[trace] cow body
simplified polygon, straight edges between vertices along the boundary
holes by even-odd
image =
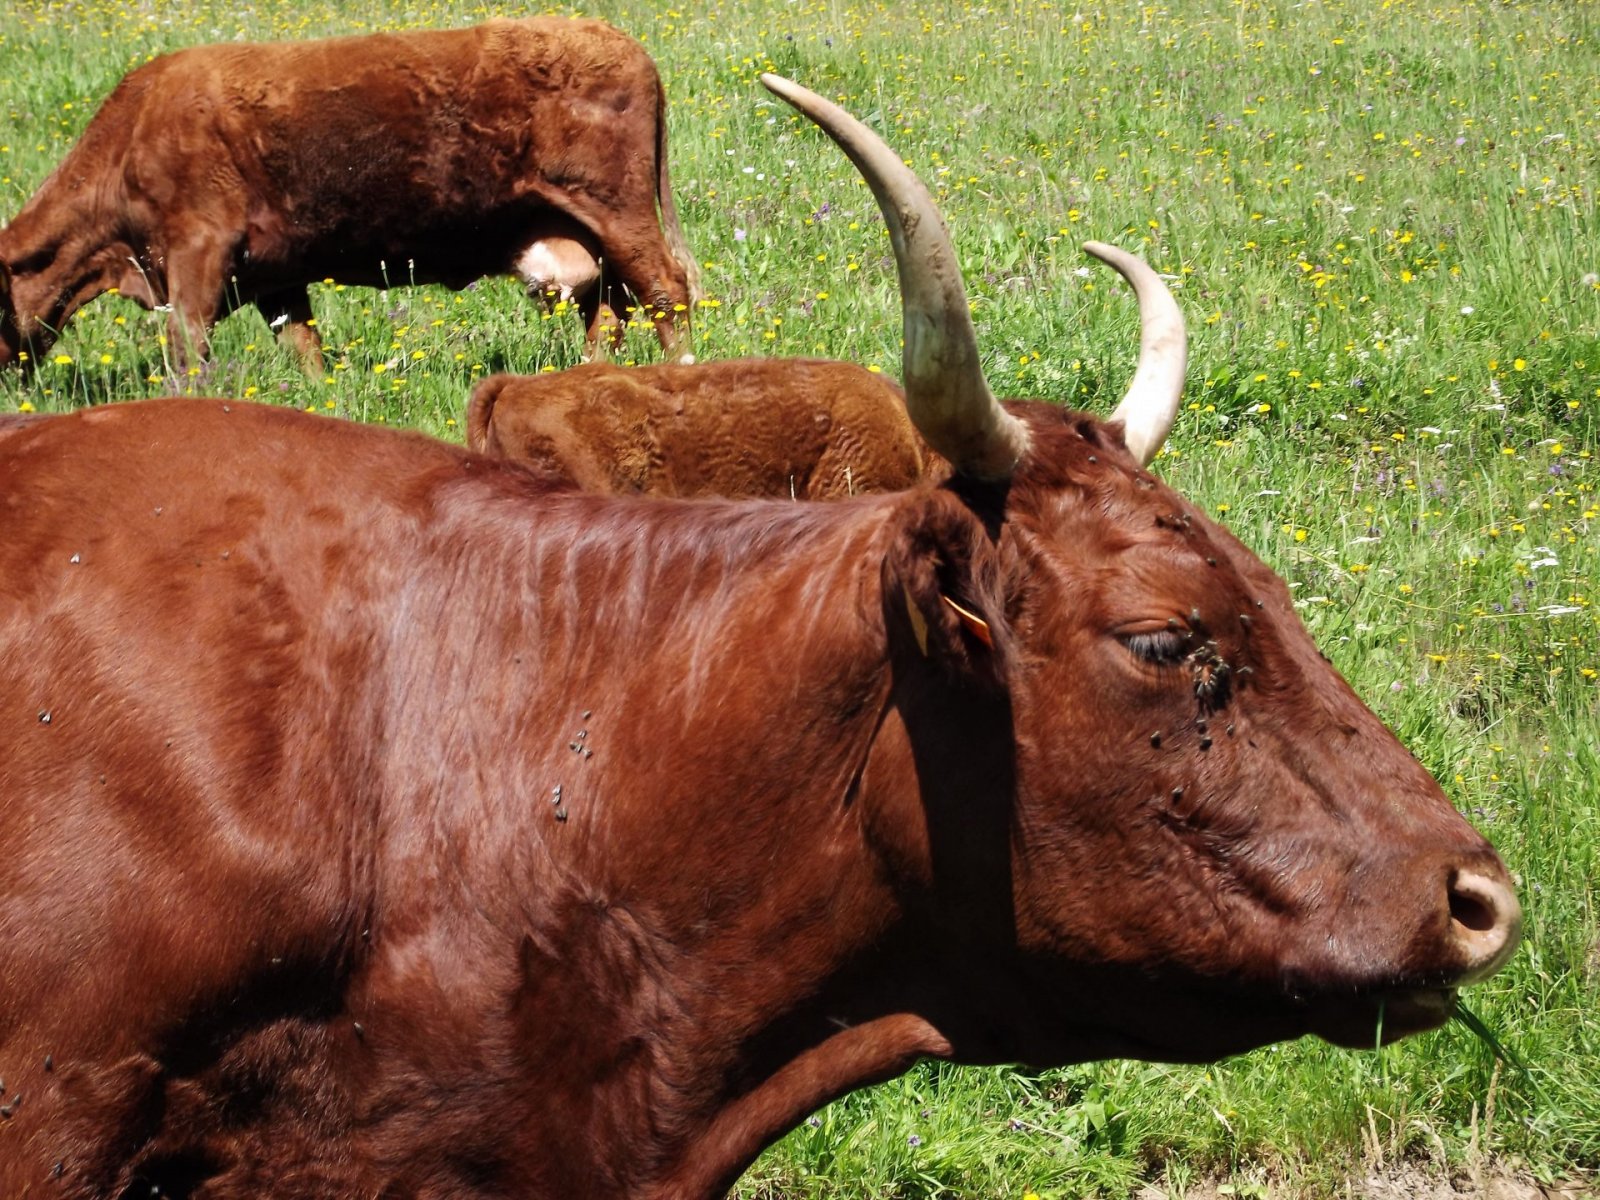
[[[905,409],[903,393],[892,380],[850,363],[829,360],[759,358],[643,367],[589,364],[558,373],[490,377],[475,387],[465,416],[468,447],[562,474],[586,490],[609,494],[647,493],[664,496],[757,496],[823,499],[912,486],[937,461],[916,432]]]
[[[674,209],[666,166],[665,95],[653,64],[638,43],[601,22],[542,17],[457,30],[373,35],[294,43],[211,45],[168,54],[130,73],[104,103],[75,147],[0,235],[0,364],[25,351],[37,359],[75,309],[111,288],[147,306],[171,304],[170,347],[179,361],[205,350],[208,329],[229,308],[253,302],[309,362],[321,361],[306,285],[324,278],[373,287],[435,282],[458,288],[491,273],[520,273],[535,291],[547,286],[545,239],[562,263],[582,249],[603,260],[607,283],[568,267],[562,279],[585,283],[577,297],[595,347],[617,289],[626,289],[648,306],[665,347],[674,350],[689,309],[691,262]]]
[[[0,439],[6,510],[0,525],[1,812],[0,1071],[23,1105],[1,1129],[0,1192],[18,1195],[65,1163],[56,1195],[113,1196],[136,1179],[204,1197],[444,1194],[715,1196],[765,1143],[824,1100],[930,1054],[970,1061],[1069,1062],[1113,1054],[1200,1060],[1308,1031],[1370,1042],[1382,988],[1444,978],[1446,915],[1419,903],[1454,872],[1499,870],[1491,852],[1315,653],[1281,584],[1234,540],[1134,468],[1091,421],[1040,404],[1024,414],[1051,458],[1000,496],[928,488],[828,505],[622,500],[564,492],[514,468],[414,437],[238,403],[163,401],[53,418]],[[1199,708],[1181,666],[1175,689],[1080,622],[1024,603],[1015,659],[997,665],[939,609],[938,587],[993,615],[997,586],[1064,531],[1077,553],[1049,564],[1098,625],[1147,608],[1199,613],[1235,670],[1253,668],[1246,703]],[[1388,1002],[1385,1037],[1444,1019],[1448,994]],[[1136,537],[1104,531],[1106,507],[1149,514]],[[1238,771],[1288,795],[1269,805],[1234,793]],[[988,545],[982,521],[1004,520],[1000,546]]]
[[[1307,1032],[1357,1047],[1440,1024],[1460,987],[1501,967],[1516,943],[1520,912],[1500,859],[1315,649],[1281,580],[1228,533],[1145,471],[1144,390],[1110,423],[1043,403],[1004,403],[928,367],[977,357],[937,341],[971,319],[958,283],[941,311],[926,286],[960,279],[930,200],[879,142],[870,181],[891,226],[907,312],[906,399],[919,432],[952,468],[942,484],[821,504],[600,496],[419,436],[236,402],[165,400],[100,408],[16,426],[0,438],[0,837],[0,1193],[85,1199],[151,1193],[206,1199],[414,1196],[713,1200],[773,1140],[820,1103],[928,1057],[1054,1065],[1107,1056],[1201,1061]],[[871,131],[837,116],[828,131],[858,159]]]

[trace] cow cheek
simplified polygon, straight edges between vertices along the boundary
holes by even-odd
[[[1056,690],[1048,725],[1022,715],[1018,728],[1046,730],[1039,740],[1018,740],[1018,806],[1014,827],[1019,948],[1080,962],[1150,962],[1172,956],[1176,942],[1174,917],[1196,889],[1197,857],[1177,839],[1156,835],[1151,811],[1164,788],[1164,774],[1144,748],[1130,741],[1126,713],[1114,725],[1102,716],[1101,701],[1087,692],[1077,695]],[[1029,700],[1019,693],[1019,707]]]
[[[1137,703],[1130,691],[1103,686],[1064,707],[1058,691],[1048,742],[1019,745],[1019,793],[1014,860],[1028,874],[1017,879],[1018,942],[1042,952],[1088,962],[1171,968],[1202,975],[1243,972],[1271,979],[1275,971],[1270,952],[1283,925],[1308,920],[1323,900],[1322,871],[1296,869],[1321,863],[1325,850],[1284,834],[1298,823],[1272,811],[1276,797],[1298,809],[1296,781],[1268,755],[1259,763],[1225,716],[1213,720],[1218,729],[1198,732],[1192,708],[1184,715]],[[1106,712],[1127,702],[1113,721]],[[1024,718],[1019,727],[1042,728]]]

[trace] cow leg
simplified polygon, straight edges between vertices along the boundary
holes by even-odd
[[[209,330],[221,314],[229,249],[221,238],[205,230],[175,243],[167,256],[167,298],[172,310],[168,320],[168,347],[171,361],[176,372],[183,375],[193,363],[203,361],[209,350]]]
[[[276,334],[279,344],[296,356],[307,376],[321,377],[325,371],[322,343],[306,288],[302,285],[274,292],[257,298],[255,304]]]
[[[603,259],[610,267],[613,281],[622,283],[636,297],[654,324],[658,338],[667,357],[693,362],[685,336],[689,323],[690,297],[686,272],[670,255],[652,213],[648,224],[611,225],[602,232]]]

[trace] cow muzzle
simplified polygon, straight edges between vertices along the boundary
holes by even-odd
[[[1489,978],[1509,961],[1521,938],[1521,909],[1510,883],[1496,862],[1493,869],[1457,867],[1446,876],[1443,903],[1449,915],[1429,957],[1440,963],[1420,981],[1363,987],[1355,998],[1325,995],[1312,1005],[1311,1031],[1330,1042],[1350,1048],[1367,1048],[1442,1025],[1455,1013],[1458,989]]]

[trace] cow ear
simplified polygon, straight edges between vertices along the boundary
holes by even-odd
[[[900,527],[883,565],[883,605],[894,656],[926,661],[955,676],[998,684],[1003,681],[1003,664],[1008,642],[996,549],[982,523],[958,497],[944,490],[912,494],[901,514]]]
[[[478,453],[496,453],[501,448],[493,436],[492,419],[493,411],[501,393],[516,377],[509,374],[495,374],[484,379],[474,387],[470,395],[465,416],[467,448]]]

